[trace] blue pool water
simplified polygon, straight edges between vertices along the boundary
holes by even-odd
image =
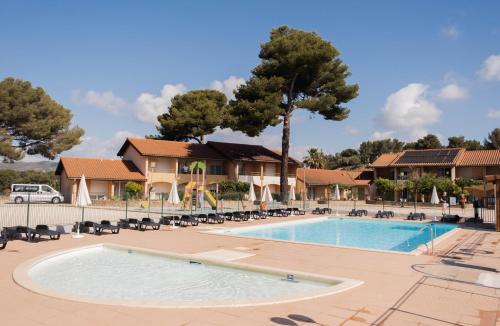
[[[403,252],[411,252],[419,246],[430,241],[431,237],[429,229],[420,231],[422,227],[429,223],[418,223],[342,218],[333,218],[314,221],[306,221],[298,223],[285,223],[277,225],[270,225],[230,230],[229,233],[241,236],[312,243],[336,245]],[[437,224],[431,223],[436,238],[454,229],[456,225],[446,224]]]

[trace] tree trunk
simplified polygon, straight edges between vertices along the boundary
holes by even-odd
[[[288,164],[289,154],[290,132],[290,112],[286,112],[283,119],[282,145],[282,156],[280,174],[280,194],[282,203],[288,204]]]

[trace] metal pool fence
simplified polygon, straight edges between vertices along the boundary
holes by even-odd
[[[156,199],[146,200],[126,198],[122,200],[94,200],[92,205],[84,208],[68,204],[35,203],[29,199],[20,204],[16,204],[6,199],[0,201],[0,228],[20,225],[33,227],[40,224],[55,226],[66,226],[73,225],[77,222],[86,221],[100,222],[102,220],[108,220],[114,222],[124,218],[139,218],[148,217],[158,220],[163,216],[170,215],[195,214],[215,212],[240,211],[295,207],[310,211],[317,207],[332,209],[332,214],[341,216],[353,209],[366,209],[371,217],[379,210],[392,210],[396,215],[405,216],[414,210],[413,206],[402,207],[398,204],[389,202],[372,204],[367,204],[363,201],[343,200],[336,201],[332,200],[319,201],[315,200],[294,200],[285,205],[277,201],[270,202],[263,205],[259,201],[249,202],[246,194],[238,193],[232,193],[217,198],[217,207],[211,207],[206,201],[201,208],[196,208],[191,200],[185,207],[182,203],[175,205],[168,203],[168,194],[162,194]],[[416,211],[423,212],[430,218],[441,215],[441,206],[433,207],[426,207],[418,207]],[[465,210],[455,207],[450,208],[451,213],[466,217],[475,215],[471,204]]]

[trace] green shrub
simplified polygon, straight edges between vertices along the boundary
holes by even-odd
[[[233,192],[234,193],[246,193],[248,192],[250,188],[250,184],[246,182],[227,180],[228,181],[223,181],[219,183],[219,189],[221,194],[229,193]]]
[[[139,197],[140,194],[144,189],[143,185],[140,184],[136,182],[135,182],[130,181],[125,184],[125,190],[128,194],[129,196],[134,197]]]

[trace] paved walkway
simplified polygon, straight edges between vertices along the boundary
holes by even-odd
[[[5,250],[0,251],[0,317],[4,325],[191,325],[394,325],[471,325],[492,326],[500,323],[500,289],[478,283],[479,279],[489,282],[500,274],[495,271],[500,269],[500,234],[494,232],[462,229],[436,246],[436,256],[416,256],[351,249],[232,237],[221,235],[199,233],[205,226],[169,230],[168,226],[159,231],[140,232],[131,230],[123,230],[119,235],[87,236],[82,239],[73,239],[69,236],[64,236],[58,241],[44,241],[37,243],[28,243],[21,241],[11,241]],[[28,259],[48,252],[103,242],[108,242],[173,252],[193,254],[210,250],[245,248],[256,255],[238,260],[245,263],[364,280],[364,285],[336,295],[284,304],[239,308],[189,309],[161,309],[109,306],[67,301],[35,294],[15,284],[11,275],[16,266]],[[283,221],[275,218],[266,221],[236,222],[225,223],[224,227]]]

